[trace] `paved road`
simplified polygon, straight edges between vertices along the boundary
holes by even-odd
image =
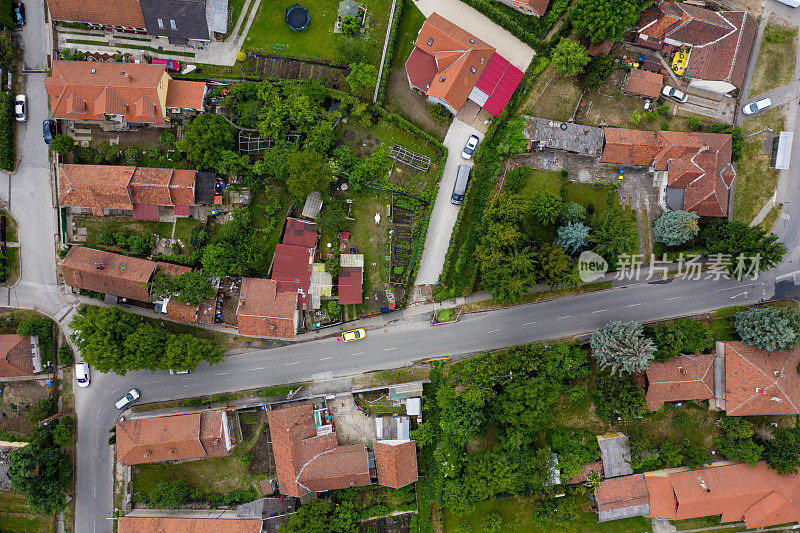
[[[483,135],[480,131],[458,119],[453,119],[452,123],[445,136],[444,143],[448,150],[448,155],[442,175],[435,203],[431,215],[420,265],[415,283],[419,285],[429,285],[437,282],[442,271],[453,228],[457,218],[460,206],[453,205],[450,201],[459,165],[465,164],[471,167],[474,163],[473,159],[465,160],[461,157],[461,153],[468,138],[472,135],[477,135],[482,141]]]

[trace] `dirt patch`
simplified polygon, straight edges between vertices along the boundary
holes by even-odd
[[[219,303],[217,312],[221,315],[221,322],[226,325],[236,327],[238,323],[236,313],[238,305],[239,295],[240,281],[232,278],[226,278],[221,282],[218,299]],[[215,316],[215,322],[220,321]]]
[[[531,90],[528,100],[525,105],[526,114],[534,116],[553,120],[566,121],[571,118],[580,99],[583,90],[578,80],[574,77],[566,78],[556,74],[551,64],[540,76],[538,81]]]
[[[411,514],[405,514],[405,515],[385,517],[371,520],[361,523],[360,528],[360,533],[411,533],[410,524]]]
[[[268,426],[265,425],[260,436],[253,447],[251,448],[249,453],[254,457],[247,467],[248,473],[253,474],[257,474],[268,473],[273,474],[275,471],[275,464]]]
[[[32,380],[28,381],[7,382],[2,384],[2,396],[0,396],[0,431],[9,431],[24,434],[30,433],[32,425],[28,418],[28,413],[35,405],[38,399],[48,397],[52,391],[52,386],[47,384],[47,380]]]
[[[450,124],[442,124],[436,121],[429,112],[434,107],[428,103],[425,96],[412,90],[408,83],[408,79],[403,69],[394,67],[391,72],[387,89],[386,106],[390,111],[413,118],[415,123],[442,141]]]
[[[370,446],[376,438],[376,431],[374,419],[363,412],[356,404],[352,396],[340,396],[329,402],[328,407],[336,428],[337,438],[339,444],[345,445],[366,443]]]
[[[755,18],[759,18],[762,12],[764,4],[763,0],[726,0],[725,5],[735,11],[746,11]]]

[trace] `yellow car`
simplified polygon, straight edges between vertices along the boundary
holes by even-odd
[[[342,333],[341,338],[342,342],[347,342],[359,340],[365,337],[367,332],[362,328],[352,330],[348,331]]]

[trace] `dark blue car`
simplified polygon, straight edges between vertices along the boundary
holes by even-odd
[[[56,134],[56,125],[55,121],[51,120],[44,120],[43,123],[43,136],[45,143],[49,145]]]
[[[25,24],[25,5],[21,2],[13,2],[13,13],[15,25],[19,28]]]

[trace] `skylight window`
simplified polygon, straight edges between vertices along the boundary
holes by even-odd
[[[441,82],[443,82],[447,79],[443,77],[438,80]]]
[[[429,38],[427,42],[428,46],[431,46],[433,43],[433,38]]]
[[[474,67],[470,67],[470,70],[472,73],[476,73],[476,69]]]
[[[163,20],[159,18],[158,20],[157,18],[158,27],[160,28],[165,28]]]
[[[172,29],[177,29],[176,23],[175,20],[170,20],[170,24]]]

